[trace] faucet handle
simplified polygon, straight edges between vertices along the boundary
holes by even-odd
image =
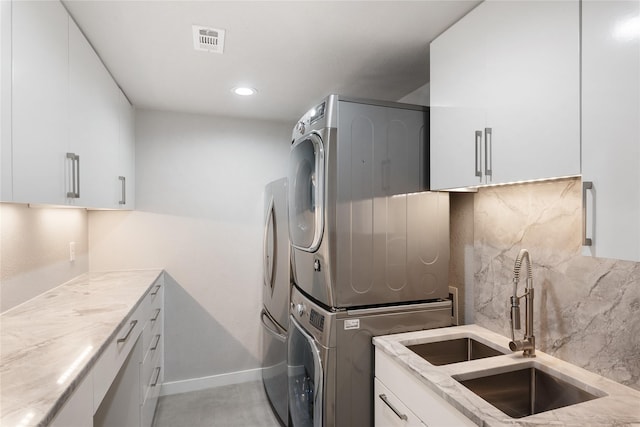
[[[516,330],[521,330],[521,324],[520,307],[519,298],[515,296],[511,296],[511,316],[512,328]]]

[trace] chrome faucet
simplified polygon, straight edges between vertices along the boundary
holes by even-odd
[[[529,253],[526,249],[522,249],[517,256],[514,267],[513,288],[513,294],[510,299],[511,305],[510,321],[511,325],[511,336],[512,340],[509,344],[509,348],[513,351],[523,351],[523,357],[535,357],[535,337],[533,334],[533,306],[534,294],[531,263]],[[526,321],[524,338],[521,340],[516,340],[514,330],[521,330],[520,319],[520,299],[525,297],[525,313]],[[525,294],[517,297],[517,288],[520,278],[520,271],[523,261],[527,262]]]

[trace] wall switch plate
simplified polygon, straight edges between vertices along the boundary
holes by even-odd
[[[74,263],[76,255],[75,248],[75,242],[70,242],[69,245],[69,261]]]
[[[452,301],[451,315],[452,319],[452,325],[460,325],[459,321],[458,298],[458,288],[449,286],[449,295],[448,299]]]

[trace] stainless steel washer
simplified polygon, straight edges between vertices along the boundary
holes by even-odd
[[[293,427],[334,427],[373,426],[373,336],[450,326],[451,322],[451,302],[447,301],[350,310],[336,310],[320,306],[294,286],[292,293],[288,354],[289,410]]]

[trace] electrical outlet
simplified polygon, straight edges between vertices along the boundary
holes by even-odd
[[[75,242],[70,242],[69,245],[69,261],[74,263],[76,254],[75,249]]]

